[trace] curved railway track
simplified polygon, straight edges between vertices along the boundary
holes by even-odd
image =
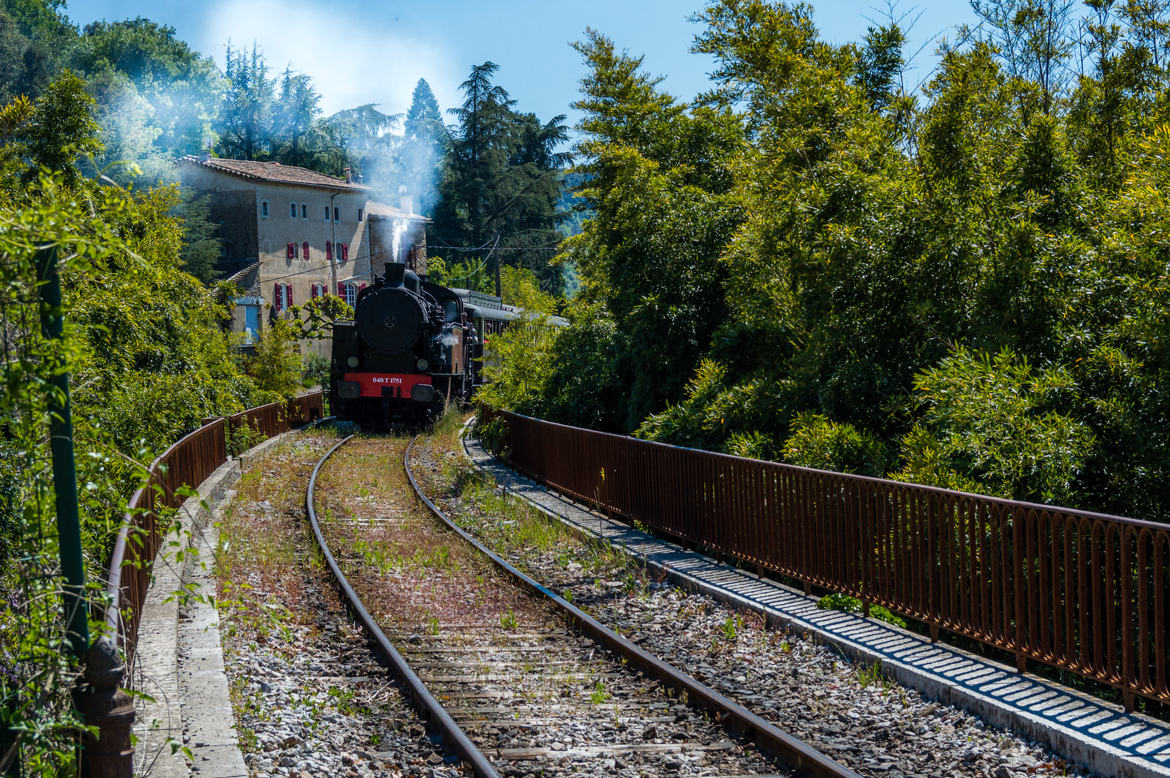
[[[442,533],[452,533],[478,558],[490,560],[491,573],[474,576],[476,582],[495,591],[508,587],[523,592],[527,602],[509,606],[502,617],[484,618],[483,593],[464,599],[467,610],[427,630],[389,637],[342,569],[348,566],[356,581],[370,576],[354,555],[332,549],[327,536],[338,531],[321,523],[316,507],[318,478],[325,464],[352,436],[332,447],[315,466],[306,493],[306,508],[316,540],[346,602],[432,728],[476,775],[597,775],[627,768],[646,774],[737,775],[804,775],[822,778],[857,778],[856,774],[719,693],[646,652],[523,573],[459,528],[423,493],[410,467],[411,442],[402,452],[402,467],[416,497],[442,525]],[[465,561],[452,563],[461,568],[473,564]]]

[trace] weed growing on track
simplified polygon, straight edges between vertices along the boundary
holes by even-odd
[[[377,603],[377,616],[390,633],[439,635],[443,624],[482,620],[489,625],[513,619],[517,625],[530,619],[519,592],[502,585],[489,562],[463,546],[449,531],[439,525],[413,497],[400,462],[408,441],[403,437],[361,436],[335,454],[321,471],[317,509],[334,517],[323,526],[328,538],[353,558],[341,564],[366,603]]]

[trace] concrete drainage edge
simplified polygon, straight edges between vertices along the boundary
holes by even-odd
[[[227,505],[234,495],[229,491],[258,456],[304,430],[300,428],[269,438],[217,468],[179,508],[178,518],[162,544],[153,565],[151,582],[142,612],[137,653],[132,670],[132,688],[148,696],[139,698],[134,734],[138,737],[135,749],[135,775],[148,775],[154,778],[188,778],[193,773],[180,746],[188,746],[195,760],[194,771],[202,778],[247,778],[248,771],[238,744],[223,666],[222,645],[215,606],[200,598],[183,601],[176,594],[198,577],[214,585],[215,578],[208,562],[213,562],[219,532],[210,519]],[[190,731],[218,731],[215,741],[184,742],[184,735]],[[192,699],[192,686],[215,687],[214,700]],[[196,658],[208,666],[205,670],[179,669]],[[180,656],[180,631],[186,640],[196,640],[198,647],[185,646]]]

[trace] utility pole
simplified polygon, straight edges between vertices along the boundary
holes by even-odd
[[[86,732],[82,738],[82,775],[91,778],[132,778],[133,756],[130,739],[135,710],[129,696],[120,689],[125,669],[114,642],[105,636],[91,646],[88,626],[89,612],[85,592],[85,575],[76,480],[75,458],[67,365],[58,366],[50,381],[51,389],[47,405],[50,418],[50,438],[60,561],[65,583],[66,639],[72,654],[85,669],[84,683],[73,690],[74,703],[86,724],[97,728],[97,735]],[[38,249],[37,256],[42,335],[48,340],[60,342],[63,338],[64,312],[56,246]]]
[[[62,573],[66,580],[65,605],[67,620],[67,641],[74,656],[82,663],[89,645],[88,614],[84,590],[85,578],[74,457],[73,433],[67,369],[61,364],[50,380],[51,389],[48,405],[57,526]],[[51,341],[62,341],[64,316],[56,246],[39,249],[37,253],[41,303],[41,324],[43,337]]]

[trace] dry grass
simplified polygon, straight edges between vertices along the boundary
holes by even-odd
[[[338,451],[322,471],[317,504],[329,542],[367,606],[391,632],[407,636],[415,633],[435,635],[449,630],[496,625],[515,619],[518,626],[543,622],[548,617],[542,609],[536,608],[481,556],[433,518],[413,497],[401,465],[408,438],[369,437],[357,439]]]

